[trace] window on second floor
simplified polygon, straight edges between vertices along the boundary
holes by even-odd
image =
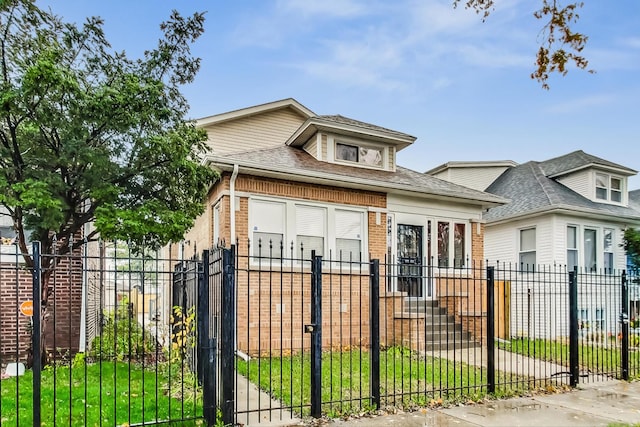
[[[596,199],[606,201],[621,203],[622,201],[623,182],[621,178],[601,173],[596,173]]]
[[[336,142],[335,147],[335,160],[342,162],[349,162],[372,167],[383,168],[384,152],[383,147],[378,147],[355,144],[339,142]]]
[[[527,271],[534,271],[536,262],[536,228],[528,228],[520,230],[519,251],[519,260],[522,270]]]

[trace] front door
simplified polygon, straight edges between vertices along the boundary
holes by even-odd
[[[423,289],[423,239],[424,227],[416,225],[397,224],[397,249],[398,271],[398,291],[407,292],[408,297],[413,297],[422,298],[424,294]]]

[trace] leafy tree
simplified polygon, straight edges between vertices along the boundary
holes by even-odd
[[[632,268],[636,269],[640,269],[640,230],[630,227],[625,229],[623,237],[623,243],[622,245],[628,256],[629,257]]]
[[[198,13],[186,18],[174,11],[168,20],[160,25],[163,35],[155,48],[145,52],[142,58],[132,60],[123,52],[113,52],[104,34],[100,17],[88,18],[82,26],[66,23],[52,12],[39,9],[33,0],[2,0],[0,6],[0,203],[9,213],[16,231],[19,248],[28,266],[33,264],[26,242],[27,235],[41,242],[43,254],[71,252],[83,243],[79,238],[86,224],[93,223],[93,229],[82,237],[88,241],[97,237],[126,240],[141,245],[156,247],[179,240],[203,210],[203,200],[210,185],[218,176],[198,161],[205,148],[206,134],[185,118],[189,106],[180,91],[180,86],[192,82],[199,68],[199,59],[191,56],[190,45],[204,32],[204,14]],[[42,263],[45,273],[42,300],[44,314],[50,292],[46,285],[51,266],[61,258],[43,257]]]
[[[541,34],[542,43],[537,52],[534,70],[531,74],[531,78],[537,80],[544,89],[549,89],[548,81],[549,73],[557,72],[564,76],[568,73],[568,65],[574,64],[578,69],[587,69],[588,61],[581,53],[588,39],[586,35],[573,31],[572,26],[579,18],[578,10],[583,6],[584,2],[580,1],[570,2],[563,7],[561,0],[542,0],[542,5],[534,14],[535,18],[545,21]],[[494,9],[494,0],[453,0],[454,8],[463,3],[468,8],[473,9],[486,19]],[[591,74],[594,70],[588,70]]]

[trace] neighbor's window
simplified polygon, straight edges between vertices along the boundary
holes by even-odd
[[[604,260],[603,258],[605,272],[610,274],[613,272],[614,264],[613,241],[613,229],[604,229],[603,238]]]
[[[284,203],[258,200],[253,200],[251,207],[252,222],[251,229],[253,235],[253,239],[252,243],[254,256],[268,256],[278,258],[282,256],[282,251],[284,235],[286,206]]]
[[[621,178],[611,176],[607,174],[597,173],[596,176],[596,198],[599,200],[610,201],[620,203],[622,202],[622,190],[623,184]]]
[[[527,271],[534,271],[536,262],[536,228],[529,228],[527,229],[520,230],[520,245],[519,260],[522,270]]]
[[[577,236],[577,226],[567,226],[567,269],[572,272],[578,264],[578,259]]]
[[[378,148],[340,143],[336,143],[335,159],[338,160],[357,163],[370,166],[382,167],[383,155],[382,149]]]
[[[584,264],[586,269],[591,272],[595,272],[597,267],[596,238],[596,229],[584,229]]]

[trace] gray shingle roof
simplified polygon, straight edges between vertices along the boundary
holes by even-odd
[[[290,172],[290,179],[296,180],[296,176],[310,176],[321,175],[332,178],[342,186],[348,188],[350,182],[355,186],[364,183],[368,185],[380,187],[380,192],[388,188],[470,200],[491,204],[505,203],[504,199],[498,196],[475,190],[452,183],[402,167],[396,167],[396,172],[362,168],[319,161],[302,149],[288,146],[278,146],[278,147],[248,151],[211,159],[213,164],[224,165],[238,164],[247,167],[259,168],[265,171],[282,172]]]
[[[320,115],[316,117],[324,121],[337,123],[338,124],[342,124],[359,127],[367,130],[371,130],[384,132],[397,135],[398,136],[406,138],[416,138],[408,134],[386,128],[372,124],[360,121],[353,119],[340,115]]]
[[[539,164],[541,169],[546,176],[550,177],[554,177],[570,171],[580,169],[594,165],[617,169],[625,171],[630,175],[634,175],[637,171],[629,168],[586,153],[580,149],[571,153],[541,162]]]
[[[549,169],[542,169],[547,162],[536,162],[532,161],[527,163],[508,169],[487,188],[487,192],[512,200],[508,204],[492,208],[483,216],[486,221],[494,221],[514,217],[529,213],[562,208],[607,215],[611,215],[640,221],[640,212],[631,207],[626,207],[594,202],[552,179],[547,177]]]

